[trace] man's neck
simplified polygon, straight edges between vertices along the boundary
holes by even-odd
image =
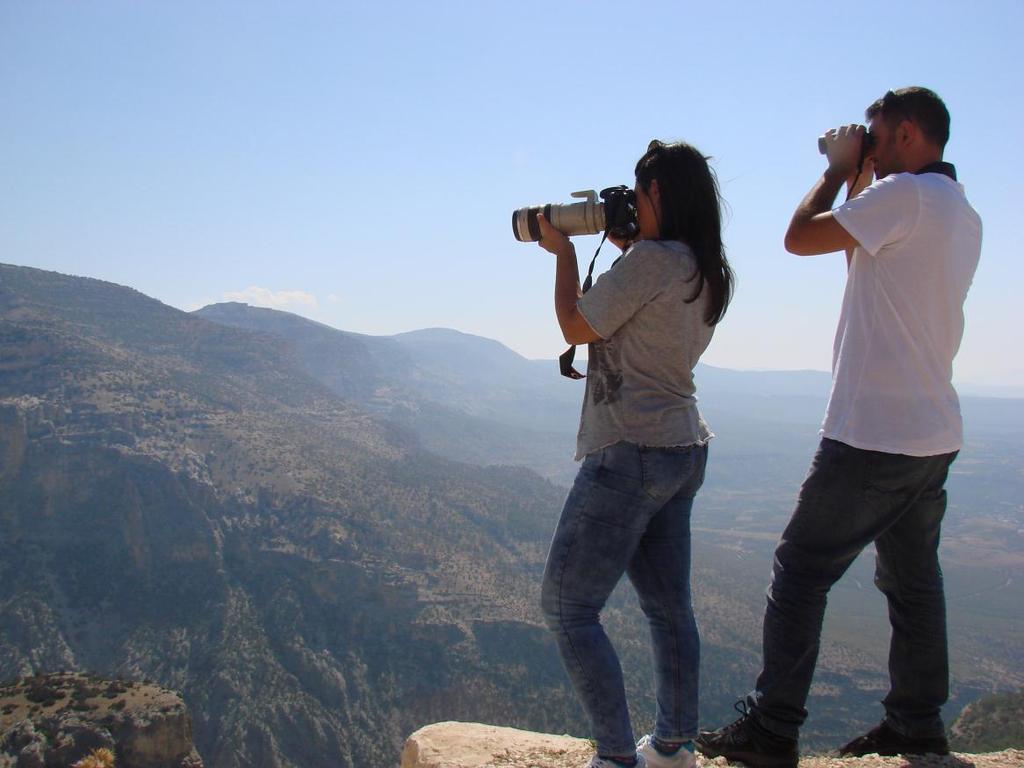
[[[941,149],[929,143],[923,145],[919,144],[916,146],[908,148],[905,154],[903,155],[905,172],[916,174],[920,173],[922,168],[942,162],[943,158],[943,153]]]

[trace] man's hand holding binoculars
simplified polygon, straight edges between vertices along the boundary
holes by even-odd
[[[845,181],[851,196],[858,193],[871,182],[874,175],[874,165],[873,148],[864,125],[851,124],[827,131],[819,140],[819,146],[828,159],[829,167],[827,173]],[[865,142],[869,143],[865,152]]]

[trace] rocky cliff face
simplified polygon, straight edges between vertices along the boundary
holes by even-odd
[[[543,734],[475,723],[443,722],[422,728],[410,736],[402,752],[401,768],[546,768],[584,767],[594,751],[589,741],[564,735]],[[929,756],[840,758],[825,756],[805,756],[800,761],[799,768],[1021,768],[1024,764],[1024,750],[1010,750],[987,754],[953,754],[946,756]],[[722,758],[710,759],[700,758],[699,765],[725,768],[729,764]]]
[[[176,694],[153,685],[127,681],[113,681],[81,674],[59,673],[22,679],[0,686],[0,765],[15,768],[48,768],[52,766],[69,766],[98,750],[108,749],[115,757],[118,768],[202,768],[203,763],[192,742],[191,719],[182,699]]]
[[[306,375],[285,343],[183,314],[132,291],[96,281],[0,265],[0,679],[70,668],[151,679],[181,692],[193,715],[197,746],[210,766],[332,766],[395,761],[404,737],[417,722],[481,712],[497,719],[511,717],[509,690],[533,692],[521,715],[541,722],[579,718],[534,607],[535,584],[561,491],[526,470],[458,465],[425,452],[408,432],[378,420]]]

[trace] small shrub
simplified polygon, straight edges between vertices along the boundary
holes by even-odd
[[[43,685],[34,685],[26,692],[26,697],[30,702],[40,703],[52,700],[55,698],[58,691],[51,686]]]
[[[80,686],[75,689],[73,693],[73,698],[78,701],[84,701],[85,699],[92,698],[99,696],[101,692],[100,688],[89,686]]]
[[[114,755],[109,749],[103,748],[95,750],[84,758],[72,764],[71,768],[115,768],[115,760]]]

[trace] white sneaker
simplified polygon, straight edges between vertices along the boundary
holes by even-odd
[[[585,768],[622,768],[621,764],[607,759],[602,758],[595,754]],[[637,762],[635,768],[649,768],[644,755],[638,752],[637,755]]]
[[[637,752],[645,761],[647,768],[694,768],[696,764],[696,754],[682,746],[674,755],[664,755],[655,748],[651,735],[645,735],[637,743]]]

